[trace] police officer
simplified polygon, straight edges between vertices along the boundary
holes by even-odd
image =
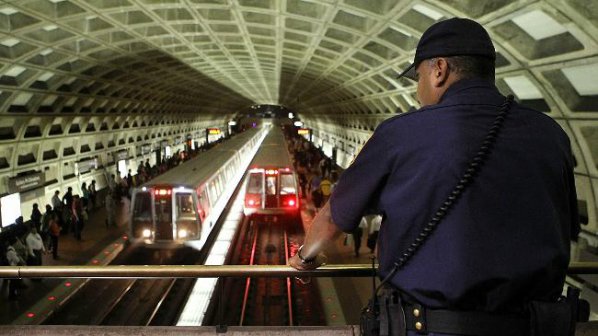
[[[315,269],[321,264],[320,251],[342,231],[350,232],[358,226],[364,213],[377,213],[383,216],[379,237],[379,274],[400,304],[406,321],[399,319],[399,314],[390,314],[382,327],[392,335],[399,335],[406,329],[408,335],[424,334],[445,335],[530,335],[530,317],[536,313],[531,303],[547,304],[549,313],[561,294],[569,261],[570,239],[576,239],[579,229],[572,154],[568,137],[554,120],[542,113],[506,100],[495,87],[495,50],[488,34],[482,26],[469,19],[453,18],[434,24],[424,32],[417,46],[414,62],[402,75],[417,81],[417,96],[422,108],[389,119],[380,124],[353,163],[342,175],[329,201],[316,216],[301,248],[289,264],[300,270]],[[564,317],[563,322],[550,314],[532,322],[541,327],[551,320],[554,336],[571,327]],[[488,132],[497,121],[501,125],[497,131]],[[483,141],[494,132],[491,146]],[[481,149],[486,152],[479,158],[472,160]],[[407,262],[397,268],[405,254]],[[473,164],[475,173],[466,173]],[[449,197],[456,189],[461,189],[456,195]],[[507,117],[496,117],[505,112]]]

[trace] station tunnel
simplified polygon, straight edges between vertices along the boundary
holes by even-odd
[[[280,106],[295,114],[311,132],[312,141],[329,153],[334,151],[338,165],[346,167],[381,121],[419,106],[413,81],[395,78],[413,60],[416,44],[426,28],[438,21],[455,16],[473,18],[487,28],[497,51],[496,85],[503,94],[513,94],[520,103],[542,111],[557,121],[570,137],[576,161],[575,178],[584,233],[592,236],[598,233],[596,214],[598,166],[598,4],[592,0],[540,1],[494,0],[407,1],[385,0],[189,0],[183,1],[161,0],[2,0],[0,10],[0,195],[21,191],[23,213],[28,213],[32,203],[45,204],[54,191],[79,186],[82,173],[97,178],[100,189],[106,185],[105,172],[116,173],[117,161],[125,160],[134,172],[138,161],[144,161],[165,146],[182,147],[189,140],[204,139],[208,128],[228,129],[230,123],[257,106]]]

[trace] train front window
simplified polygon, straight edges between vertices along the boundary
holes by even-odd
[[[195,218],[196,213],[193,200],[191,193],[176,193],[176,201],[177,217],[186,217]]]
[[[272,175],[268,175],[267,177],[266,175],[266,194],[269,195],[276,195],[276,176]]]
[[[135,196],[135,200],[133,208],[133,218],[137,220],[151,220],[151,196],[150,192],[138,192]]]
[[[262,180],[261,178],[262,174],[260,173],[251,173],[249,177],[249,179],[246,192],[250,194],[261,194],[262,192]]]
[[[176,224],[176,238],[181,239],[195,239],[199,237],[200,229],[196,208],[196,203],[194,200],[193,194],[189,192],[178,192],[175,194]]]
[[[161,196],[156,198],[155,203],[155,207],[156,219],[158,222],[167,223],[172,223],[172,204],[170,196]]]
[[[297,192],[296,190],[294,176],[291,174],[281,174],[280,177],[280,194],[283,195],[292,194],[296,194]]]

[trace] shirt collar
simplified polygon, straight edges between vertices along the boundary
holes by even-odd
[[[459,97],[459,102],[475,102],[479,99],[487,99],[487,94],[500,94],[494,83],[486,80],[478,79],[463,79],[454,83],[447,89],[439,100],[438,104],[451,104],[454,98]],[[469,90],[476,89],[476,93],[472,94]]]

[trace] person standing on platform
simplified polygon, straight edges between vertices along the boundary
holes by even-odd
[[[323,203],[327,202],[331,194],[332,184],[328,177],[325,174],[320,183],[319,189],[322,194],[323,201],[322,199]]]
[[[87,209],[89,204],[90,195],[88,187],[86,182],[83,182],[81,186],[81,194],[82,192],[81,202],[83,209]]]
[[[17,240],[14,236],[10,236],[8,240],[9,245],[7,247],[6,252],[6,256],[9,266],[26,266],[25,260],[19,256],[14,246]],[[9,300],[16,300],[18,296],[18,290],[24,286],[22,280],[23,279],[9,279]]]
[[[46,204],[45,208],[45,212],[42,216],[39,234],[41,236],[45,246],[48,251],[49,249],[50,244],[49,223],[51,218],[54,213],[53,209],[52,209],[51,205],[47,204]]]
[[[23,229],[26,231],[19,230],[16,232],[15,241],[11,244],[15,250],[19,257],[21,259],[24,261],[24,265],[29,265],[27,264],[28,260],[28,255],[29,255],[27,246],[25,240],[27,232],[27,229]]]
[[[364,216],[362,218],[358,227],[354,229],[351,233],[353,238],[354,250],[354,254],[355,258],[360,256],[360,252],[362,241],[363,233],[366,228],[367,230],[367,222]]]
[[[51,203],[53,211],[58,216],[59,224],[64,227],[64,223],[62,219],[63,203],[59,195],[61,191],[57,190],[56,190],[53,197],[51,199]]]
[[[75,238],[79,241],[81,241],[81,235],[84,224],[83,209],[81,200],[78,194],[73,197],[72,210],[72,217],[73,233]]]
[[[62,199],[62,203],[66,206],[67,209],[71,209],[72,207],[73,200],[72,187],[68,187],[66,192]]]
[[[115,214],[115,203],[113,195],[111,193],[107,193],[106,197],[105,197],[106,219],[106,227],[108,228],[112,227],[116,227]]]
[[[524,106],[501,94],[495,84],[495,49],[486,30],[474,20],[451,18],[434,24],[424,32],[417,46],[414,63],[401,74],[417,80],[417,95],[421,109],[389,118],[380,124],[349,167],[342,174],[329,201],[315,217],[302,246],[290,260],[290,265],[300,270],[310,270],[321,266],[320,252],[343,231],[349,232],[358,226],[364,213],[375,213],[383,215],[378,241],[378,274],[383,282],[377,301],[388,304],[379,318],[381,331],[390,335],[442,334],[448,335],[570,335],[575,326],[572,316],[578,316],[572,307],[578,308],[575,289],[564,301],[561,297],[570,257],[570,242],[577,239],[580,229],[574,173],[575,163],[567,135],[555,120],[543,113]],[[365,319],[375,326],[376,321],[366,314]]]
[[[370,220],[369,223],[370,227],[369,228],[369,232],[367,240],[367,245],[370,250],[371,253],[373,254],[375,251],[376,246],[379,232],[381,225],[382,220],[382,216],[378,215],[373,215]]]
[[[96,208],[97,204],[97,197],[96,180],[92,180],[92,181],[89,187],[89,205],[88,210],[92,210]]]
[[[59,239],[61,228],[59,225],[58,216],[55,212],[50,216],[49,225],[49,233],[51,241],[50,246],[51,252],[52,250],[53,259],[56,260],[60,257],[58,255],[59,243]]]
[[[32,227],[29,233],[26,238],[26,245],[28,249],[28,260],[27,264],[33,266],[42,266],[42,255],[45,251],[44,243],[41,236],[35,227]]]
[[[32,207],[32,212],[30,217],[32,224],[32,226],[36,228],[39,232],[40,229],[42,214],[40,210],[39,211],[39,207],[38,203],[34,203]]]

